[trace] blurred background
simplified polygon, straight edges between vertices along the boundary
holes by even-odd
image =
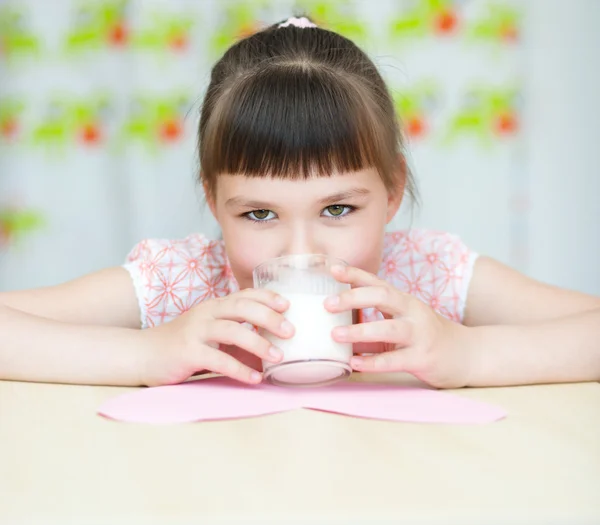
[[[121,264],[134,244],[146,237],[182,237],[197,230],[216,238],[220,233],[206,206],[197,183],[196,130],[200,102],[214,62],[234,40],[296,13],[306,12],[321,25],[353,38],[371,55],[389,84],[405,127],[409,155],[423,202],[416,207],[405,206],[390,228],[419,226],[456,232],[475,250],[501,260],[543,281],[600,295],[600,1],[596,0],[411,0],[298,1],[272,0],[0,0],[0,291],[58,283],[104,267]]]

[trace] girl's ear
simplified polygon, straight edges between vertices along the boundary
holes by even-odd
[[[398,182],[393,192],[388,192],[388,202],[386,220],[387,224],[392,220],[398,211],[402,202],[406,185],[407,173],[407,167],[405,158],[402,154],[398,154],[398,165],[396,179]]]

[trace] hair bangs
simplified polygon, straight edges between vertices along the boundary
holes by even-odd
[[[384,112],[394,110],[386,105],[385,94],[380,94],[361,79],[345,75],[331,69],[311,67],[310,62],[299,59],[283,63],[266,62],[257,69],[237,78],[223,95],[216,99],[202,133],[206,140],[201,142],[200,158],[203,177],[210,181],[221,173],[246,175],[252,177],[271,177],[297,180],[375,168],[386,181],[395,169],[398,148],[395,139],[398,135],[397,122]]]

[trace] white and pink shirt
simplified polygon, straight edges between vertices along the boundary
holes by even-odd
[[[129,254],[125,266],[132,278],[140,306],[142,328],[153,327],[172,320],[203,301],[224,296],[239,290],[239,286],[231,270],[223,241],[208,239],[201,234],[193,234],[181,240],[147,239],[137,244]],[[466,298],[473,267],[477,256],[455,235],[434,230],[412,229],[386,233],[382,261],[378,276],[398,289],[419,299],[445,317],[457,322],[463,321]],[[373,309],[363,311],[363,320],[370,321],[381,318],[381,314]]]

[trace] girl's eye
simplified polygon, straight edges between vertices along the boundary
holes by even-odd
[[[257,222],[261,222],[270,220],[274,217],[270,217],[270,214],[274,215],[272,211],[262,209],[264,210],[256,210],[246,213],[245,216],[250,220]]]
[[[334,218],[337,218],[345,216],[355,210],[352,206],[342,205],[332,205],[325,208],[323,212],[327,212],[326,216]]]

